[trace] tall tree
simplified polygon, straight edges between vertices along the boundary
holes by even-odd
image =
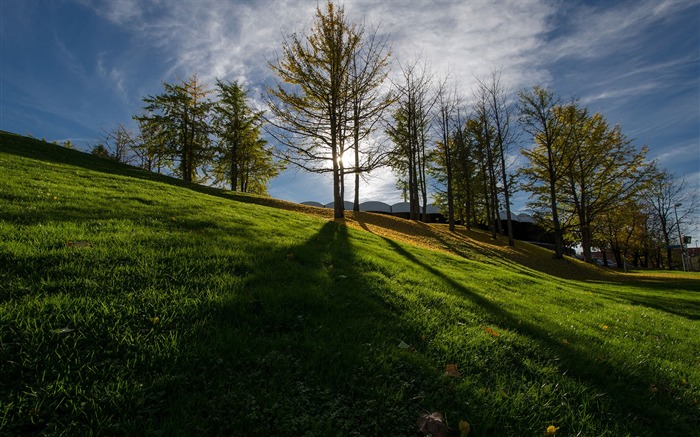
[[[539,204],[547,204],[551,216],[551,225],[554,235],[554,244],[555,258],[559,259],[563,258],[563,230],[559,215],[558,194],[557,186],[566,173],[568,163],[566,153],[570,140],[570,133],[567,126],[557,114],[557,110],[561,105],[561,101],[552,91],[536,85],[532,91],[522,91],[518,94],[519,98],[519,120],[524,131],[531,135],[534,143],[531,149],[523,149],[522,153],[527,159],[529,165],[521,170],[522,174],[526,180],[526,187]]]
[[[421,197],[423,209],[423,219],[427,220],[427,166],[429,146],[430,115],[436,100],[430,86],[432,79],[427,67],[419,58],[410,64],[401,66],[402,82],[394,84],[397,91],[397,104],[393,114],[393,121],[386,129],[387,134],[395,145],[389,156],[389,164],[402,180],[406,181],[410,208],[410,220],[418,220],[420,215]]]
[[[492,234],[492,238],[497,239],[497,235],[502,234],[500,215],[500,205],[498,193],[498,186],[497,151],[496,132],[490,112],[489,96],[483,88],[478,90],[475,96],[476,100],[474,106],[475,117],[478,122],[478,127],[480,131],[476,138],[480,139],[476,146],[479,148],[481,159],[482,175],[484,179],[484,197],[486,204],[486,210],[487,220]]]
[[[358,46],[350,64],[350,109],[349,120],[352,127],[352,146],[354,161],[352,169],[355,184],[353,210],[359,212],[360,194],[360,180],[361,176],[384,164],[385,153],[381,149],[381,143],[366,140],[364,150],[361,146],[374,130],[376,125],[381,119],[384,112],[394,101],[393,95],[382,88],[388,73],[388,61],[390,54],[387,48],[387,39],[378,36],[378,28],[373,28],[366,31],[364,27],[359,29],[362,44]]]
[[[513,109],[508,94],[501,81],[501,72],[493,71],[489,80],[479,80],[479,92],[485,102],[486,112],[494,131],[493,141],[497,156],[500,175],[506,215],[508,241],[510,246],[515,246],[510,205],[511,188],[507,172],[506,153],[515,141],[512,127]],[[498,218],[500,223],[500,212]]]
[[[684,179],[679,179],[667,170],[661,170],[656,177],[655,183],[649,185],[644,194],[645,202],[653,212],[654,222],[657,226],[666,252],[667,266],[670,270],[672,263],[672,252],[671,247],[679,234],[677,226],[681,223],[686,222],[688,218],[697,212],[699,206],[698,188],[690,189]],[[679,216],[676,222],[676,212]]]
[[[454,180],[453,175],[455,171],[454,145],[453,136],[455,129],[457,113],[459,103],[456,90],[447,90],[447,81],[445,80],[438,85],[437,96],[437,108],[439,113],[437,119],[437,128],[440,139],[435,149],[441,153],[441,159],[445,175],[446,195],[449,231],[455,231],[454,197]]]
[[[140,166],[149,171],[154,171],[161,173],[164,166],[168,166],[168,153],[166,149],[167,139],[167,134],[163,125],[159,124],[158,119],[151,110],[143,113],[139,116],[133,118],[138,121],[139,133],[132,147],[131,151],[138,158]]]
[[[218,100],[214,105],[214,114],[212,122],[213,130],[218,140],[215,148],[216,154],[212,163],[212,171],[215,177],[215,183],[226,182],[232,191],[253,192],[257,194],[267,194],[267,182],[279,173],[281,167],[276,164],[270,150],[266,149],[266,141],[259,136],[262,122],[262,112],[253,111],[248,103],[246,91],[236,82],[226,82],[217,80],[217,87]]]
[[[182,80],[176,84],[163,83],[165,90],[162,94],[143,98],[145,105],[143,116],[135,117],[137,121],[152,125],[159,126],[155,134],[159,136],[159,142],[165,146],[166,153],[179,163],[174,169],[184,181],[195,181],[199,178],[197,170],[207,164],[211,157],[210,142],[210,128],[208,119],[210,114],[211,102],[208,97],[210,91],[200,82],[195,74],[187,80]]]
[[[603,116],[599,114],[588,115],[588,111],[573,104],[558,109],[557,116],[571,133],[569,145],[562,151],[566,162],[559,187],[559,206],[573,215],[586,262],[592,262],[591,248],[593,243],[592,228],[594,221],[600,216],[624,204],[630,204],[653,177],[653,164],[646,162],[647,147],[638,149],[622,133],[619,125],[611,129]]]
[[[343,173],[341,160],[347,135],[350,131],[348,121],[348,110],[351,106],[352,95],[351,77],[352,63],[362,44],[362,31],[349,21],[342,6],[338,7],[328,1],[325,11],[317,6],[315,18],[311,31],[308,35],[293,35],[284,40],[281,57],[269,66],[280,81],[273,87],[268,87],[268,105],[272,114],[268,120],[271,127],[269,131],[273,138],[285,147],[284,157],[290,162],[308,171],[319,173],[331,172],[333,182],[334,217],[343,218],[343,208],[342,181]]]

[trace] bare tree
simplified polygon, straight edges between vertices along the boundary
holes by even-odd
[[[698,192],[697,188],[691,189],[687,186],[686,179],[679,179],[669,172],[665,170],[658,173],[655,183],[649,186],[645,194],[645,201],[654,214],[654,219],[657,224],[666,249],[667,263],[670,270],[672,263],[672,252],[671,247],[679,232],[678,226],[697,213],[699,205]],[[678,220],[675,219],[678,213]]]
[[[498,193],[498,177],[495,159],[495,144],[496,132],[491,119],[489,108],[489,97],[483,88],[478,88],[475,96],[476,100],[474,106],[475,117],[478,122],[480,132],[478,146],[481,152],[481,164],[484,181],[484,190],[486,215],[492,235],[492,239],[497,239],[497,235],[502,234],[499,211],[500,211]]]
[[[453,148],[454,150],[452,137],[455,130],[457,121],[456,119],[459,102],[456,89],[447,90],[447,80],[445,79],[438,84],[437,95],[437,108],[439,113],[437,119],[437,128],[442,146],[437,148],[442,152],[442,159],[445,175],[446,195],[448,214],[448,224],[450,232],[455,230],[455,222],[453,177],[455,162]]]
[[[386,109],[395,101],[391,93],[383,89],[383,85],[387,76],[387,72],[389,53],[387,46],[387,38],[378,36],[376,27],[361,34],[362,43],[353,57],[350,68],[350,85],[351,89],[350,100],[351,111],[349,116],[352,128],[352,149],[354,153],[354,164],[352,169],[355,184],[353,210],[359,211],[360,176],[369,172],[384,164],[386,153],[378,146],[382,143],[369,142],[363,150],[360,142],[369,138]]]
[[[493,141],[498,154],[501,177],[506,214],[508,239],[510,247],[515,245],[513,233],[510,204],[510,195],[511,189],[506,169],[507,165],[505,155],[508,150],[515,142],[514,130],[512,128],[513,110],[513,106],[509,100],[509,96],[501,81],[501,72],[494,70],[488,82],[479,80],[479,93],[483,95],[483,100],[485,100],[485,108],[494,129],[494,136]]]
[[[427,221],[427,157],[429,138],[429,132],[431,120],[430,115],[437,99],[431,89],[432,76],[429,72],[427,65],[418,58],[409,64],[401,66],[402,82],[393,84],[397,90],[397,107],[393,113],[393,122],[388,125],[386,131],[395,145],[389,156],[389,164],[402,180],[406,180],[410,207],[410,220],[419,220],[421,197],[423,208],[423,219]]]
[[[107,151],[109,158],[119,162],[130,163],[133,158],[128,154],[133,150],[136,143],[136,138],[133,132],[125,127],[122,123],[118,123],[112,130],[103,130],[105,135],[103,143],[103,146]]]

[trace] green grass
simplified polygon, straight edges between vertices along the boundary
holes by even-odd
[[[696,435],[700,425],[700,277],[696,275],[611,275],[569,261],[564,278],[554,275],[547,256],[533,253],[522,260],[475,247],[451,247],[453,253],[426,249],[310,215],[264,206],[275,202],[199,187],[16,135],[0,133],[0,434],[313,435],[414,435],[419,414],[439,410],[455,431],[460,420],[470,421],[473,435],[542,435],[549,424],[561,427],[556,435]],[[447,364],[456,364],[460,377],[445,375]]]

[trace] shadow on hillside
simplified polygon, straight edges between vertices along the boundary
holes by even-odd
[[[628,374],[615,367],[595,358],[595,350],[586,350],[585,345],[591,342],[585,338],[579,343],[574,340],[568,344],[561,343],[550,327],[542,327],[526,319],[519,318],[482,296],[468,289],[433,266],[426,264],[392,240],[382,237],[399,254],[412,264],[449,285],[455,293],[468,299],[483,309],[489,316],[489,322],[523,334],[542,345],[542,350],[561,356],[569,369],[565,369],[565,373],[570,371],[571,376],[586,381],[587,387],[599,387],[611,401],[614,410],[607,412],[621,422],[636,420],[643,424],[642,429],[663,429],[664,433],[673,434],[672,428],[676,427],[680,436],[700,423],[697,417],[685,417],[686,422],[678,416],[698,409],[691,399],[674,396],[672,390],[649,397],[649,387],[651,382],[657,381],[658,376],[649,371],[636,375]]]
[[[157,373],[145,396],[150,402],[141,408],[136,420],[145,422],[145,429],[164,433],[197,434],[232,435],[380,435],[391,429],[401,436],[411,434],[420,409],[414,400],[426,397],[420,391],[438,384],[439,379],[432,369],[401,363],[403,369],[387,375],[386,365],[393,360],[383,352],[390,343],[390,351],[402,351],[394,346],[407,336],[418,338],[411,325],[402,320],[397,309],[374,292],[375,286],[358,268],[347,228],[329,221],[309,238],[283,250],[261,247],[255,252],[262,254],[251,268],[245,286],[216,307],[202,309],[208,320],[179,347],[183,354]]]
[[[673,279],[673,281],[650,281],[638,282],[630,289],[634,290],[621,292],[619,290],[629,286],[625,283],[619,283],[615,284],[616,291],[612,292],[601,288],[597,289],[596,294],[617,301],[635,305],[643,306],[692,320],[700,320],[700,296],[694,300],[688,298],[686,292],[700,292],[698,281]],[[640,288],[650,289],[649,294],[639,293]],[[683,290],[684,294],[679,296],[675,290]]]

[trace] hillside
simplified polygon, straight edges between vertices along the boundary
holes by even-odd
[[[369,214],[351,214],[342,222],[333,221],[326,210],[193,185],[3,131],[0,143],[0,435],[52,434],[277,435],[415,435],[420,414],[437,411],[443,414],[452,435],[459,435],[459,421],[469,421],[472,435],[541,435],[552,425],[559,435],[694,435],[700,427],[700,277],[696,274],[617,274],[570,260],[555,262],[545,250],[519,242],[514,250],[478,232],[449,233],[445,228]]]

